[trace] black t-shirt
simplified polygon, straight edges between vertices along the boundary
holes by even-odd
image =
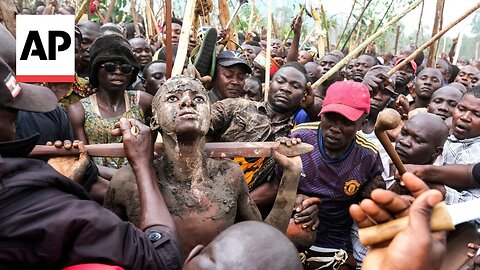
[[[65,140],[69,140],[73,141],[74,137],[67,115],[63,109],[58,104],[56,109],[50,112],[42,113],[19,111],[16,123],[16,139],[24,139],[30,137],[35,134],[41,134],[36,144],[44,145],[49,141],[53,142],[57,140],[63,141]]]

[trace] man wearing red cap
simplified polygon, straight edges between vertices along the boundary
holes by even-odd
[[[376,147],[366,139],[357,133],[370,111],[370,95],[366,86],[361,83],[350,81],[335,82],[328,88],[322,109],[320,113],[321,122],[308,123],[302,124],[292,131],[292,137],[300,138],[304,142],[314,145],[314,150],[301,156],[303,164],[304,177],[300,180],[298,193],[313,197],[319,197],[322,201],[318,215],[320,223],[317,229],[317,237],[314,245],[306,252],[305,269],[317,269],[320,265],[328,264],[336,269],[355,269],[356,262],[352,254],[352,245],[350,233],[353,222],[348,212],[349,206],[370,195],[370,191],[378,187],[385,188],[385,184],[381,175],[383,171],[382,163]]]

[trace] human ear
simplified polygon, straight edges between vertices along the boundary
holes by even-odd
[[[202,245],[199,245],[195,246],[189,254],[184,264],[186,264],[196,256],[199,255],[204,248],[204,246]]]
[[[156,114],[154,114],[154,115],[150,120],[150,127],[152,131],[159,131],[160,129],[160,125],[159,125],[157,120],[156,119]]]

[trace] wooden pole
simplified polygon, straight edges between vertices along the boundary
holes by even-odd
[[[433,37],[418,48],[403,61],[389,71],[388,74],[391,75],[398,71],[399,70],[405,65],[409,63],[410,61],[414,60],[415,56],[441,37],[449,30],[467,17],[478,9],[480,8],[480,2],[473,6],[469,9],[463,14],[440,31]],[[459,44],[458,42],[457,46],[461,45],[460,40],[462,35],[460,35]],[[458,46],[457,49],[459,48]]]
[[[312,90],[318,87],[331,76],[337,72],[355,56],[365,48],[369,44],[373,41],[379,36],[385,32],[395,24],[408,13],[420,4],[424,0],[417,0],[389,22],[377,32],[372,35],[356,48],[353,50],[344,58],[312,85]]]
[[[293,30],[293,29],[291,26],[290,28],[283,40],[282,45],[283,47],[284,45],[288,39]],[[303,5],[302,4],[300,10],[294,19],[294,21],[300,16],[302,16],[304,9],[305,11],[305,6]]]
[[[432,31],[432,37],[436,35],[435,34],[439,32],[440,28],[440,22],[442,21],[444,5],[445,4],[445,0],[437,0],[437,4],[436,8],[435,19]],[[427,67],[435,67],[436,58],[436,54],[438,45],[438,41],[434,41],[436,42],[433,42],[429,49],[429,54],[427,62]]]
[[[171,55],[173,54],[172,49],[172,25],[171,27],[172,21],[172,7],[171,0],[164,0],[165,4],[165,15],[166,37],[165,47],[166,51],[166,79],[172,78],[171,77],[173,64],[172,61],[173,56]]]
[[[457,42],[455,54],[452,62],[455,66],[456,65],[459,57],[460,51],[462,45],[463,39],[463,32],[460,32],[459,35],[458,42]]]
[[[135,31],[138,36],[140,36],[141,33],[138,24],[138,12],[137,14],[135,6],[135,2],[134,0],[130,0],[130,5],[131,13],[133,18]]]
[[[326,13],[325,11],[322,3],[321,0],[318,0],[320,3],[321,12],[322,16],[322,20],[325,31],[326,45],[326,52],[329,52],[331,48],[330,47],[329,30],[328,24],[327,21]]]
[[[187,54],[190,35],[190,31],[193,23],[195,6],[196,4],[196,0],[188,0],[185,9],[182,28],[179,41],[177,53],[174,64],[172,72],[172,76],[176,76],[182,74],[185,61]]]
[[[400,34],[400,30],[401,26],[399,24],[396,29],[396,35],[394,49],[395,55],[397,55],[398,49],[398,45]]]
[[[265,76],[264,98],[265,103],[266,102],[268,101],[268,97],[270,82],[270,73],[271,55],[272,27],[272,17],[273,11],[272,4],[272,0],[268,0],[268,13],[267,32],[267,36],[266,55]]]
[[[247,34],[248,33],[252,32],[253,21],[254,17],[255,4],[255,0],[251,0],[251,6],[250,4],[251,9],[250,11],[249,22],[247,30]]]
[[[420,34],[422,21],[424,10],[424,3],[426,2],[422,2],[421,11],[418,25],[416,37],[415,46],[418,47],[419,36]]]
[[[218,0],[219,17],[221,26],[226,29],[228,23],[230,20],[230,13],[228,4],[226,0]],[[231,50],[235,50],[236,48],[235,47],[236,45],[230,42],[229,41],[226,45],[227,49]],[[232,28],[228,28],[228,31],[231,38],[233,34]]]
[[[340,50],[341,51],[343,51],[345,47],[350,39],[353,32],[356,28],[358,24],[362,19],[365,12],[372,1],[373,0],[368,0],[368,1],[364,7],[354,26],[347,37],[347,38],[344,44]]]
[[[382,18],[377,26],[373,32],[377,32],[381,25],[382,25],[383,21],[386,17],[395,0],[392,0],[387,8],[387,9],[384,14]],[[422,2],[422,6],[423,4],[425,2]]]
[[[110,5],[109,3],[109,7],[105,16],[103,20],[103,24],[104,24],[111,20],[111,15],[115,6],[116,0],[111,0]]]
[[[215,142],[213,143],[206,143],[205,150],[208,157],[215,158],[225,158],[242,156],[243,157],[266,157],[271,156],[271,149],[277,146],[277,142]],[[99,144],[85,145],[85,148],[90,156],[113,157],[124,157],[125,155],[123,143],[110,143],[108,144]],[[29,157],[42,156],[74,156],[79,154],[78,148],[74,148],[67,150],[53,146],[38,145],[30,152]],[[298,156],[312,151],[314,147],[312,145],[305,143],[300,143],[289,147],[282,145],[278,148],[279,152],[287,156]],[[161,154],[163,150],[163,143],[155,143],[154,150],[157,154]]]
[[[84,0],[80,8],[77,12],[77,13],[75,17],[75,24],[78,23],[78,22],[86,11],[88,6],[90,2],[90,0]]]
[[[356,0],[354,0],[353,3],[352,7],[349,14],[344,27],[340,36],[338,39],[337,46],[337,48],[339,48],[338,46],[342,39],[344,35],[347,28],[349,22],[354,10],[354,8],[356,4]]]

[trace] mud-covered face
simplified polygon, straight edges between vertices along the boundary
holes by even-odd
[[[169,80],[163,84],[155,96],[152,106],[154,117],[153,121],[159,126],[152,126],[153,129],[160,128],[163,134],[191,136],[205,136],[208,132],[210,121],[210,105],[206,90],[199,81],[182,76]]]

